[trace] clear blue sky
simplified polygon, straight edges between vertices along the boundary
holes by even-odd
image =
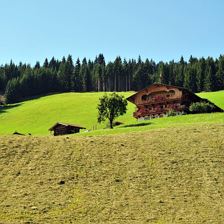
[[[54,56],[59,59],[72,53],[73,59],[86,57],[93,60],[98,53],[103,53],[107,61],[112,60],[118,55],[124,58],[137,58],[139,54],[143,59],[147,58],[159,61],[179,60],[182,54],[187,59],[192,55],[198,57],[204,56],[205,57],[210,56],[217,57],[224,52],[224,0],[78,0],[0,0],[0,22],[1,26],[0,39],[0,64],[10,61],[10,59],[17,63],[20,61],[33,64],[37,61],[43,62],[44,58]]]

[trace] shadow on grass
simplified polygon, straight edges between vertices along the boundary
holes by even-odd
[[[68,92],[70,91],[66,92],[53,92],[47,93],[43,94],[45,93],[41,94],[32,96],[22,98],[18,101],[22,102],[31,100],[38,99],[44,97],[53,95],[58,94],[69,93],[73,91]]]
[[[17,100],[18,103],[13,104],[12,108],[13,107],[15,106],[13,105],[17,106],[15,105],[19,104],[18,106],[22,103],[20,102],[24,102],[26,101],[38,99],[44,97],[53,95],[58,94],[69,93],[73,93],[73,91],[69,91],[67,92],[52,92],[44,94],[45,93],[41,94],[32,96],[21,98],[19,98],[18,102]],[[8,107],[7,105],[5,106],[3,104],[3,107]],[[0,111],[2,108],[0,104],[0,106]],[[9,106],[11,106],[10,104]]]
[[[122,128],[131,127],[138,127],[150,125],[152,123],[148,122],[150,123],[142,123],[134,124],[126,125],[122,126]]]
[[[0,114],[3,113],[9,112],[7,111],[9,110],[16,107],[20,106],[22,103],[18,103],[16,104],[8,105],[4,105],[0,106]]]

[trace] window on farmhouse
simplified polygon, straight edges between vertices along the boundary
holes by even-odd
[[[146,101],[147,99],[147,95],[144,95],[141,97],[143,101]]]
[[[169,93],[170,97],[171,96],[175,95],[175,91],[174,90],[170,90]]]

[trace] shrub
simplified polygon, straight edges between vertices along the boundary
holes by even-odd
[[[185,113],[183,112],[176,111],[172,109],[170,110],[166,113],[167,118],[168,117],[173,116],[182,115]]]
[[[214,109],[214,105],[213,105],[208,102],[195,102],[197,103],[192,103],[189,108],[189,111],[192,113],[211,113]]]
[[[178,115],[176,114],[178,113],[174,110],[172,109],[170,110],[166,113],[167,117],[174,116]]]

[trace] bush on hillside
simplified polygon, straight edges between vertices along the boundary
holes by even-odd
[[[167,118],[168,117],[174,116],[183,115],[184,114],[183,110],[182,112],[180,111],[176,111],[173,109],[172,109],[170,110],[166,113]]]
[[[172,110],[169,110],[166,114],[167,117],[174,116],[178,115],[178,114],[175,110],[171,109]]]
[[[194,102],[196,103],[192,103],[189,108],[189,111],[192,113],[211,113],[214,109],[214,105],[213,105],[208,102]]]

